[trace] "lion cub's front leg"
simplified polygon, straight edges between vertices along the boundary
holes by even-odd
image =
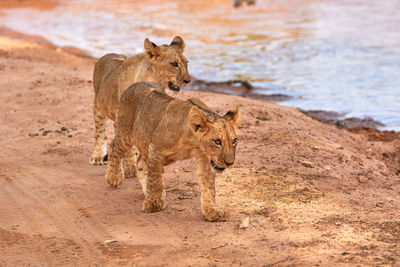
[[[147,172],[145,192],[145,198],[143,203],[142,210],[147,213],[160,211],[165,209],[166,205],[163,179],[162,181],[163,164],[156,150],[152,145],[150,145],[148,158],[143,163],[147,165]]]
[[[211,221],[225,221],[229,220],[230,216],[229,212],[223,210],[216,207],[215,202],[215,172],[211,168],[210,164],[210,160],[207,155],[202,155],[198,157],[197,166],[197,175],[200,181],[201,189],[201,209],[202,213],[206,220]]]

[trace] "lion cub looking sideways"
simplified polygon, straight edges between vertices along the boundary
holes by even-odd
[[[162,175],[164,166],[179,160],[197,157],[197,174],[201,188],[201,212],[208,221],[226,221],[229,217],[229,213],[217,208],[215,204],[215,172],[221,172],[227,167],[234,163],[236,146],[238,140],[236,136],[236,125],[239,114],[238,107],[222,116],[212,112],[199,100],[184,101],[168,96],[158,84],[142,82],[131,85],[121,96],[115,123],[115,137],[109,153],[109,164],[107,169],[106,180],[112,186],[116,187],[122,183],[126,172],[135,172],[142,186],[145,197],[142,208],[143,212],[156,212],[165,209],[166,203]],[[140,153],[139,159],[130,152],[134,145]],[[121,160],[127,161],[131,164],[121,164]],[[135,170],[125,170],[131,167]]]
[[[107,138],[105,132],[105,122],[106,118],[114,120],[120,96],[131,84],[143,81],[154,82],[160,84],[164,89],[168,87],[172,90],[179,91],[180,87],[184,87],[191,80],[187,67],[187,59],[182,55],[185,45],[182,37],[176,36],[173,40],[170,45],[164,45],[158,46],[150,41],[146,38],[144,42],[144,52],[129,58],[123,55],[115,54],[108,54],[99,59],[95,65],[93,77],[93,83],[95,94],[94,106],[95,138],[95,148],[89,162],[95,165],[101,165],[106,163],[105,158],[107,151]]]

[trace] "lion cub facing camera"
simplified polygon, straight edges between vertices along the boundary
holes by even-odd
[[[131,85],[121,96],[115,123],[115,137],[109,153],[109,164],[107,169],[106,180],[112,186],[116,187],[124,181],[124,173],[135,173],[141,183],[145,197],[142,208],[143,212],[156,212],[165,209],[166,203],[162,175],[164,166],[180,160],[197,157],[197,174],[201,188],[201,212],[208,221],[226,221],[229,217],[229,213],[216,207],[215,202],[215,172],[221,172],[227,167],[234,163],[237,140],[236,125],[239,115],[238,107],[222,116],[211,111],[198,99],[184,101],[168,96],[160,85],[153,83],[142,82]],[[140,153],[139,159],[131,152],[134,145]],[[120,164],[122,159],[125,164]]]

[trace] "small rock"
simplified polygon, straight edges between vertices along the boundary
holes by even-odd
[[[310,148],[312,148],[312,150],[320,150],[320,147],[316,145],[314,145]]]
[[[106,240],[105,239],[104,244],[114,243],[119,241],[115,240],[109,239],[111,240]]]
[[[247,217],[245,218],[241,221],[241,222],[239,226],[239,229],[244,229],[248,227],[250,221],[248,217]]]
[[[301,164],[306,167],[310,168],[314,168],[314,163],[309,161],[300,161]]]
[[[47,134],[53,132],[50,130],[46,130],[42,132],[42,136],[46,136]]]
[[[67,131],[68,129],[67,128],[63,126],[62,128],[61,126],[61,131]]]
[[[255,122],[256,125],[259,125],[260,123],[259,119],[258,121],[257,119]]]
[[[359,182],[360,183],[366,183],[368,180],[368,178],[364,176],[358,176],[357,179]]]
[[[343,255],[347,255],[351,253],[345,251],[341,254]]]
[[[227,246],[227,242],[223,242],[222,244],[212,247],[213,250],[215,250],[215,249]]]
[[[190,197],[182,196],[178,196],[178,200],[193,199]]]

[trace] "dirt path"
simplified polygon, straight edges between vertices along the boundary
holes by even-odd
[[[144,215],[141,211],[143,196],[137,180],[129,179],[118,189],[111,189],[104,180],[106,166],[90,166],[88,162],[93,144],[92,101],[93,97],[91,77],[94,60],[76,57],[52,47],[44,47],[0,37],[0,148],[0,266],[118,266],[122,265],[217,266],[260,266],[363,265],[396,264],[400,257],[399,191],[400,143],[398,135],[371,131],[368,135],[353,133],[314,121],[294,109],[238,97],[199,92],[182,92],[181,98],[198,97],[216,110],[223,112],[238,104],[242,109],[237,163],[217,178],[217,202],[231,211],[231,221],[224,223],[210,223],[203,220],[200,210],[198,184],[194,174],[194,161],[184,161],[167,167],[165,173],[168,207],[164,212]],[[247,217],[250,222],[247,228],[239,229],[240,222]]]

